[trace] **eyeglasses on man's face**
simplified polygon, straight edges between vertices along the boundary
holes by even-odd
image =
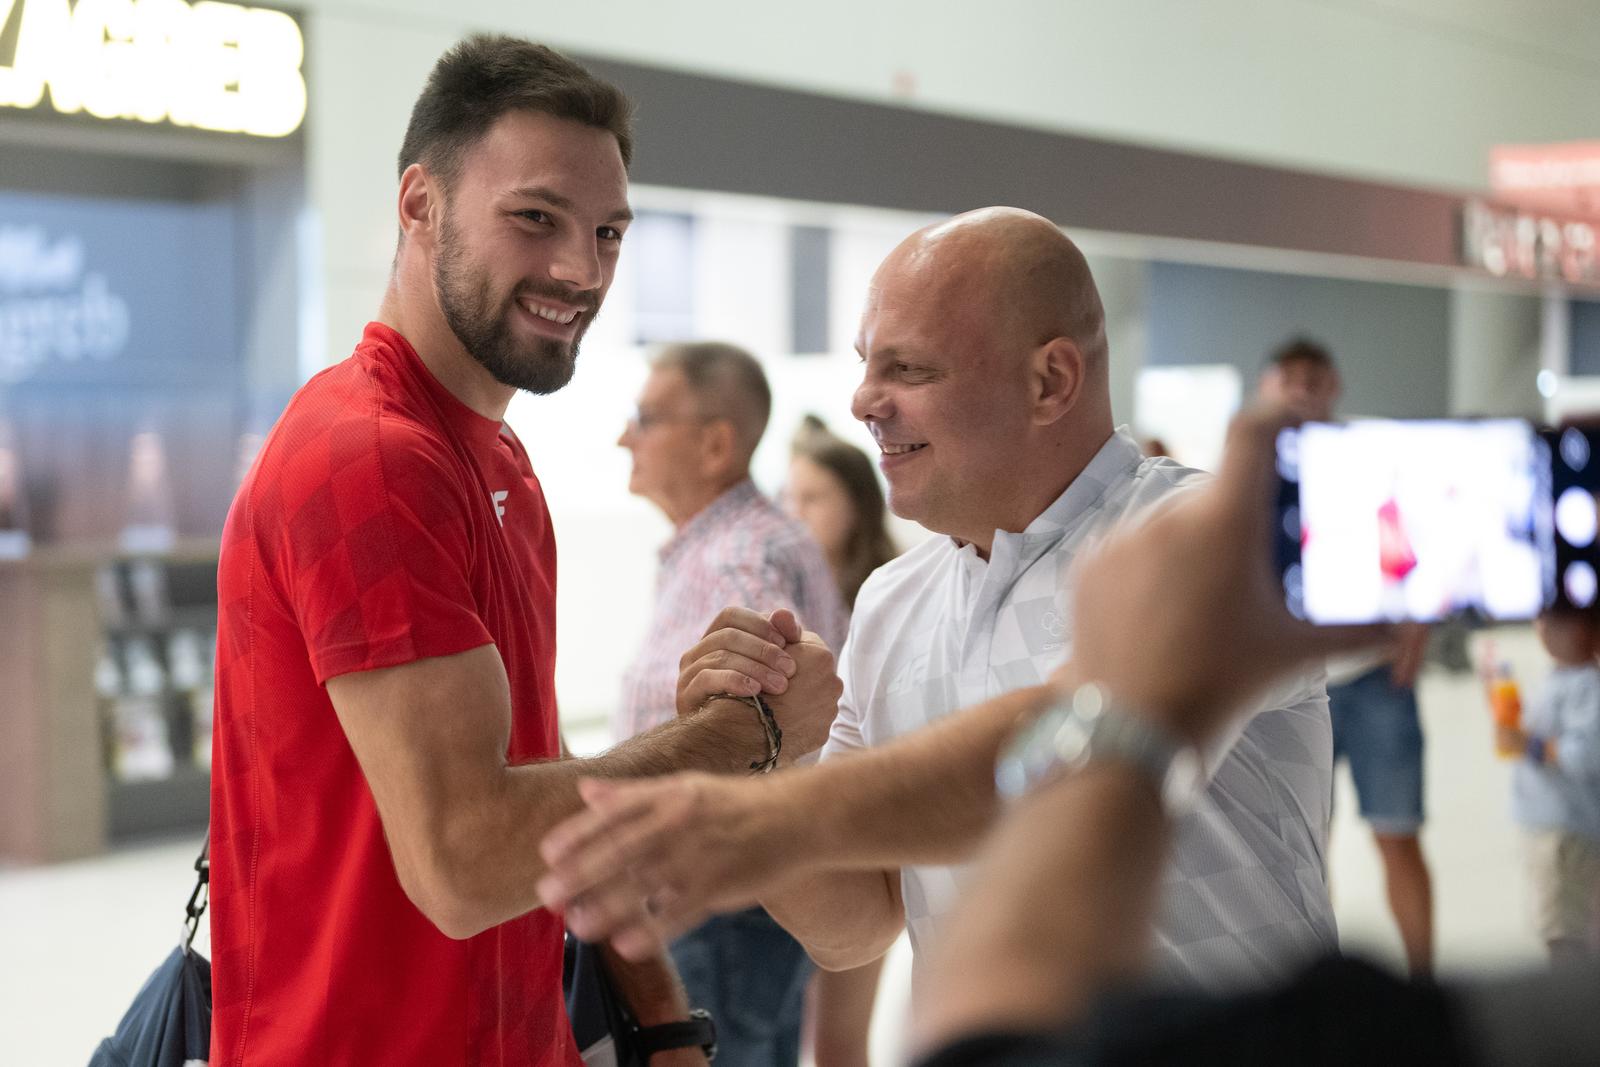
[[[656,412],[637,407],[626,421],[627,430],[638,433],[647,432],[653,428],[676,423],[704,423],[717,420],[725,416],[687,413]]]

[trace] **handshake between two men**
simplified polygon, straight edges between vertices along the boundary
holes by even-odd
[[[642,781],[585,781],[580,788],[588,809],[553,829],[540,848],[550,868],[538,891],[581,938],[609,940],[623,956],[640,959],[709,916],[759,902],[799,939],[822,967],[844,970],[881,956],[921,904],[902,892],[901,868],[969,863],[1002,811],[995,787],[995,764],[1017,729],[1062,706],[1083,682],[1109,693],[1115,716],[1135,719],[1173,747],[1204,752],[1205,775],[1213,775],[1248,703],[1275,680],[1330,654],[1391,638],[1388,627],[1317,628],[1289,617],[1269,562],[1274,437],[1283,422],[1270,413],[1250,413],[1236,421],[1219,478],[1111,536],[1079,561],[1061,598],[1077,623],[1068,661],[1048,684],[1018,688],[961,710],[879,746],[849,751],[853,717],[842,714],[822,763],[760,778],[681,774]],[[1073,1007],[1061,990],[1089,991],[1148,967],[1167,826],[1152,776],[1115,754],[1087,762],[1133,773],[1137,811],[1096,808],[1079,815],[1090,831],[1108,814],[1120,848],[1096,858],[1114,898],[1080,883],[1082,900],[1070,900],[1071,879],[1045,908],[1005,887],[1037,885],[1027,876],[1084,844],[1059,811],[1030,832],[1030,847],[991,857],[961,878],[985,885],[983,908],[948,907],[932,943],[916,946],[924,1041],[975,1026],[1056,1024]],[[840,697],[850,710],[852,671],[841,687],[827,651],[801,634],[792,616],[728,608],[682,663],[678,713],[689,714],[714,695],[766,693],[785,732],[785,758],[820,745]],[[1004,949],[1051,955],[1041,996],[1019,995],[1016,981],[985,969]],[[1036,792],[1047,792],[1057,779],[1094,778],[1084,773],[1045,776]],[[1186,946],[1162,939],[1163,954],[1183,955]],[[1180,818],[1175,834],[1180,848],[1191,824]],[[1313,945],[1298,958],[1310,959],[1331,946]],[[1016,951],[1002,966],[1019,967]]]

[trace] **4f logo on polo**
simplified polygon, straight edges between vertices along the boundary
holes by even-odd
[[[509,494],[509,490],[491,491],[491,498],[497,519],[503,528],[504,523],[505,507],[505,502]]]

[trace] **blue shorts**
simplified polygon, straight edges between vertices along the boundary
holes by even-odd
[[[1390,666],[1385,664],[1347,683],[1328,687],[1335,763],[1341,758],[1348,759],[1362,816],[1379,836],[1415,836],[1424,822],[1423,738],[1414,688],[1395,686],[1390,678]]]

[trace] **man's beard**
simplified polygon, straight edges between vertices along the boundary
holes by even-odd
[[[512,317],[517,297],[545,295],[568,306],[575,302],[572,294],[565,292],[540,293],[531,286],[520,286],[503,307],[495,308],[487,273],[474,270],[448,216],[442,229],[433,278],[445,320],[466,351],[500,383],[536,394],[551,394],[566,385],[573,376],[580,340],[597,307],[593,296],[586,294],[581,301],[577,331],[571,343],[541,336],[520,342],[514,335]]]

